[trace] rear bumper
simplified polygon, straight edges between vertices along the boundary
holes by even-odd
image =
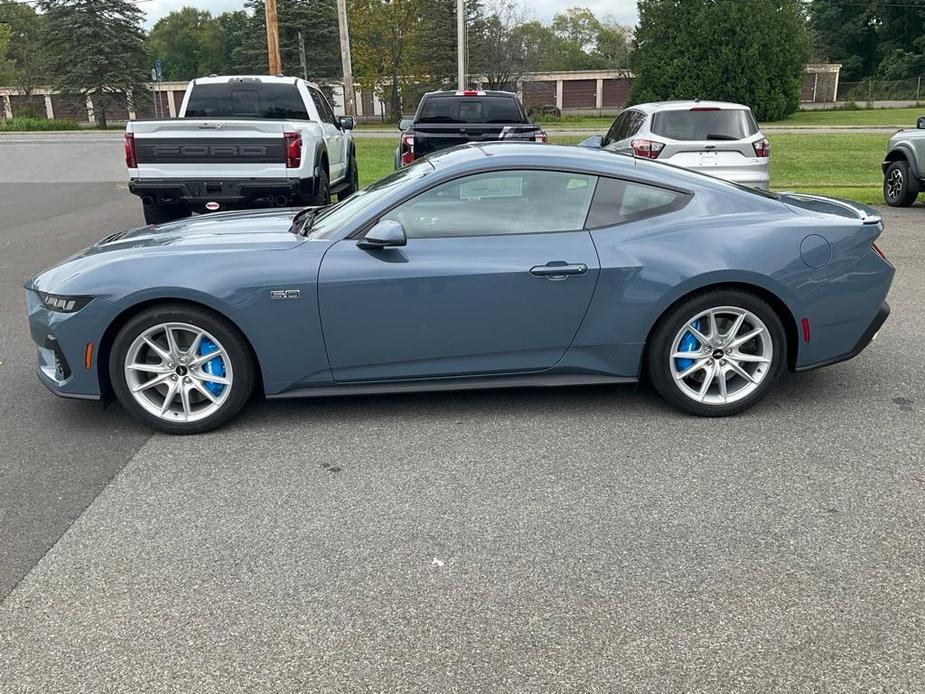
[[[211,202],[218,203],[220,209],[233,209],[286,204],[314,193],[314,179],[251,179],[133,179],[129,181],[129,190],[147,203],[188,205],[193,210],[206,209],[205,205]],[[279,197],[286,198],[285,203]]]
[[[849,360],[857,356],[872,342],[890,314],[890,308],[888,303],[884,301],[871,322],[865,330],[856,344],[849,352],[817,362],[805,365],[797,366],[796,371],[801,372],[816,369]]]

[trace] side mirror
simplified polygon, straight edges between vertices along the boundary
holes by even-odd
[[[600,149],[604,138],[600,135],[593,135],[584,140],[577,146],[596,149]]]
[[[353,116],[340,116],[338,119],[339,125],[342,130],[350,130],[354,129],[355,125],[355,120]]]
[[[401,131],[405,131],[411,126],[413,122],[413,118],[405,117],[406,118],[401,118],[399,122],[398,127]]]
[[[404,229],[399,222],[392,220],[381,220],[366,232],[363,238],[357,241],[357,246],[364,249],[381,249],[381,248],[402,246],[406,245],[407,241]]]
[[[917,120],[917,128],[920,129],[925,129],[925,116],[920,116]]]

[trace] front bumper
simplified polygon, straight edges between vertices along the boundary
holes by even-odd
[[[94,299],[82,309],[73,313],[64,313],[50,310],[40,300],[35,291],[27,288],[26,295],[28,318],[31,336],[36,345],[37,359],[36,373],[38,380],[56,395],[63,397],[94,400],[101,399],[100,381],[97,366],[100,342],[106,327],[114,318],[115,306],[101,299]],[[88,369],[85,361],[87,343],[93,344],[92,360]]]
[[[254,207],[280,205],[283,197],[286,205],[314,193],[314,179],[258,179],[130,179],[129,191],[142,198],[147,203],[170,204],[183,204],[195,211],[205,211],[207,203],[217,203],[220,210],[247,209]]]

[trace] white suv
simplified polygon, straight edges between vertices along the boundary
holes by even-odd
[[[765,190],[769,188],[770,142],[760,130],[750,109],[745,105],[723,102],[722,101],[670,101],[636,105],[625,110],[618,116],[605,136],[592,136],[580,145],[652,159],[694,170],[727,180]]]

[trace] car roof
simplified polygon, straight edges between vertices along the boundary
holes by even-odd
[[[517,98],[516,93],[507,91],[495,90],[474,90],[441,90],[428,92],[423,95],[422,99],[426,97],[460,97],[467,96],[471,98],[473,96],[498,96],[512,98]],[[463,91],[470,91],[477,93],[466,95]]]
[[[554,145],[531,142],[497,142],[469,143],[444,150],[428,156],[427,160],[438,170],[453,166],[476,171],[483,168],[479,164],[486,164],[485,168],[547,167],[586,172],[590,175],[606,175],[643,179],[659,184],[687,189],[694,187],[717,187],[728,189],[729,185],[724,181],[679,167],[604,150],[570,145]]]
[[[270,84],[296,84],[301,81],[317,89],[318,85],[296,77],[284,76],[254,75],[208,75],[210,76],[195,78],[191,84],[222,84],[237,80],[252,82],[258,82]]]
[[[627,108],[630,109],[650,113],[674,110],[690,110],[696,108],[726,110],[749,110],[748,106],[741,104],[730,102],[702,100],[668,100],[670,101],[653,102],[634,105]]]

